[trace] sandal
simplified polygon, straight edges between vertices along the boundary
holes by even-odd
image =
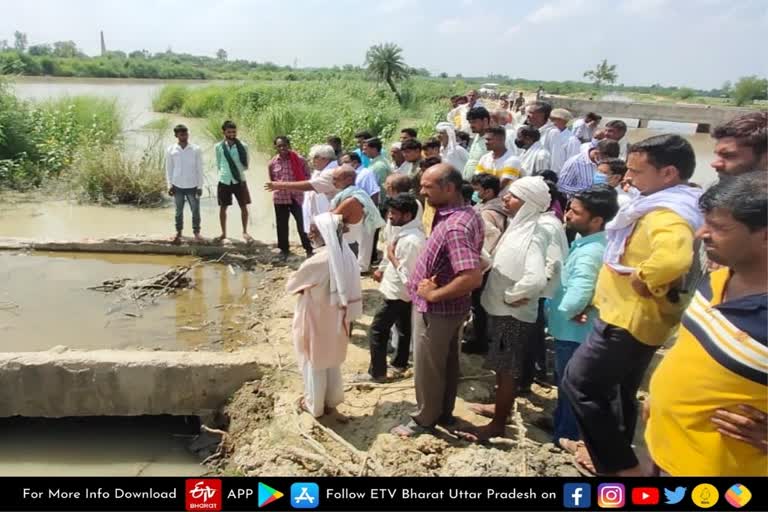
[[[431,433],[435,430],[431,427],[425,427],[418,424],[415,420],[411,419],[408,423],[399,425],[391,429],[390,433],[398,436],[402,438],[412,438],[424,434]]]
[[[572,456],[572,463],[579,473],[584,476],[591,477],[597,476],[596,472],[588,467],[585,461],[589,460],[591,466],[591,459],[583,441],[579,440],[578,441],[565,438],[559,438],[557,444],[560,448]]]

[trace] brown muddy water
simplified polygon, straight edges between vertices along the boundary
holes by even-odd
[[[199,264],[189,271],[193,287],[159,299],[154,303],[134,302],[119,291],[108,293],[88,289],[110,279],[120,278],[143,279],[163,272],[176,265],[189,265],[198,261],[190,257],[72,253],[0,253],[0,350],[5,352],[46,350],[58,345],[84,350],[95,349],[193,350],[197,347],[214,350],[240,342],[245,330],[244,320],[261,279],[259,274],[216,264]]]
[[[97,417],[56,419],[30,418],[0,418],[0,476],[202,476],[206,471],[197,457],[187,450],[187,445],[198,431],[197,420],[184,417],[156,416],[116,418]]]

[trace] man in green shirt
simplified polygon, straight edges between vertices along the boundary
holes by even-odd
[[[248,217],[248,210],[247,205],[251,203],[251,200],[245,177],[245,172],[248,167],[248,153],[247,146],[237,139],[237,128],[235,123],[228,120],[223,123],[222,130],[225,139],[215,145],[215,152],[218,177],[217,197],[220,210],[220,221],[222,234],[216,239],[222,241],[227,238],[227,209],[232,203],[232,196],[236,198],[241,211],[241,216],[243,232],[243,238],[247,244],[253,242],[253,238],[247,233]]]
[[[467,114],[467,120],[469,123],[472,131],[475,135],[471,146],[469,150],[469,157],[462,173],[463,177],[466,181],[470,181],[474,175],[476,168],[481,157],[488,152],[486,146],[484,137],[485,133],[490,127],[490,114],[485,107],[474,107]]]
[[[366,140],[363,145],[363,153],[370,159],[370,163],[368,167],[374,174],[380,187],[383,189],[385,181],[391,170],[388,162],[382,154],[382,141],[378,138],[374,137]]]
[[[391,168],[389,163],[382,153],[382,142],[378,137],[366,139],[363,145],[363,152],[370,160],[369,168],[375,175],[381,189],[385,190],[385,183],[388,176],[391,172]],[[371,264],[373,266],[379,258],[379,252],[377,249],[380,231],[378,228],[374,234]],[[386,218],[387,212],[385,201],[381,201],[379,205],[379,211],[383,218]]]

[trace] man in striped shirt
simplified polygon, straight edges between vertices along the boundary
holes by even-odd
[[[597,145],[585,153],[580,153],[570,158],[565,164],[560,173],[557,185],[559,190],[563,193],[569,196],[590,188],[593,184],[594,176],[597,171],[597,166],[601,159],[618,157],[619,151],[619,146],[617,142],[607,139],[603,139],[597,143]]]
[[[500,180],[502,189],[503,189],[522,175],[522,164],[520,160],[512,149],[508,149],[506,145],[506,130],[502,127],[491,127],[484,134],[486,147],[490,151],[482,156],[476,167],[475,174],[490,174],[496,177]]]
[[[767,405],[768,401],[768,355],[766,327],[768,320],[768,188],[765,172],[756,171],[721,181],[705,192],[698,202],[706,219],[696,236],[703,241],[709,259],[724,266],[709,275],[699,287],[684,315],[677,342],[665,356],[654,374],[650,384],[649,415],[645,437],[651,456],[661,471],[672,476],[765,476],[768,465]]]

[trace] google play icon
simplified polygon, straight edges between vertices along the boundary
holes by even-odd
[[[258,507],[262,508],[279,499],[285,495],[283,493],[263,483],[259,482],[258,487]]]

